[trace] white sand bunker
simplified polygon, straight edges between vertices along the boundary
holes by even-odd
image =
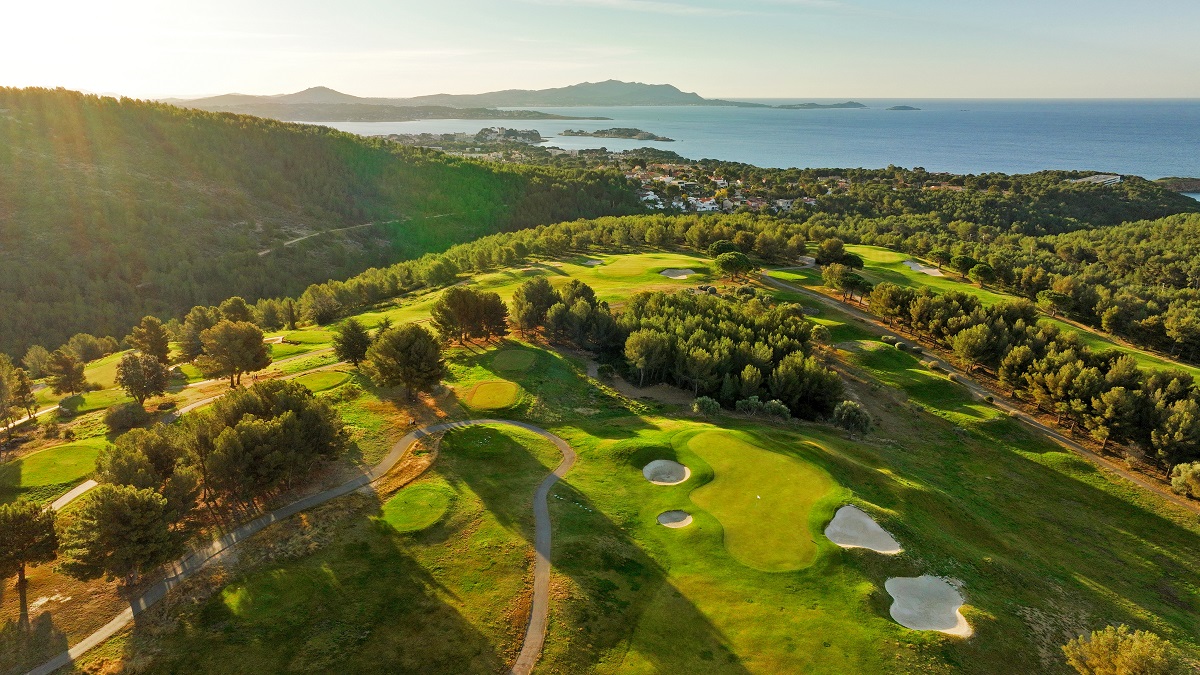
[[[677,280],[683,280],[688,278],[689,276],[697,274],[693,269],[678,269],[672,268],[663,270],[660,274],[666,277]]]
[[[689,513],[679,510],[672,510],[661,513],[656,517],[659,524],[669,528],[682,528],[692,524],[693,518]]]
[[[825,535],[838,546],[845,548],[864,548],[887,555],[896,555],[902,550],[898,542],[866,513],[852,505],[846,505],[839,509],[825,530]]]
[[[939,269],[935,267],[930,267],[916,261],[910,260],[903,262],[903,264],[912,270],[918,272],[931,276],[940,277],[944,276],[943,272]]]
[[[686,481],[690,476],[690,468],[671,460],[655,460],[643,467],[643,475],[650,482],[657,485],[675,485]]]
[[[600,266],[604,264],[602,260],[588,260],[583,263],[584,265],[589,266],[595,267],[596,266]]]
[[[890,578],[885,583],[885,589],[895,599],[890,609],[891,617],[903,626],[916,630],[931,630],[962,637],[971,637],[973,630],[959,610],[964,601],[957,589],[941,578],[929,575],[917,577]]]

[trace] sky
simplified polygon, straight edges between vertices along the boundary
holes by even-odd
[[[320,85],[355,95],[398,97],[437,93],[474,93],[510,88],[534,89],[610,79],[669,84],[712,98],[1200,98],[1200,43],[1193,32],[1200,23],[1200,3],[1195,0],[784,0],[368,0],[166,0],[9,0],[3,13],[7,29],[0,43],[0,85],[61,87],[144,98],[201,96],[224,93],[279,94]]]

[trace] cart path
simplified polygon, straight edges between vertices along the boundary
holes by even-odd
[[[551,525],[547,500],[551,488],[574,465],[576,454],[567,442],[544,429],[523,422],[486,418],[440,423],[411,431],[393,445],[388,454],[373,468],[339,486],[309,496],[263,515],[238,527],[173,564],[167,577],[147,590],[107,624],[72,647],[30,671],[27,675],[48,675],[72,662],[126,627],[136,616],[164,598],[168,592],[230,548],[274,523],[331,500],[370,486],[383,477],[406,456],[416,442],[432,434],[475,425],[509,425],[533,432],[551,441],[563,456],[561,463],[539,485],[534,494],[535,543],[534,590],[530,616],[520,653],[511,672],[517,675],[529,674],[542,651],[548,619],[551,539]]]

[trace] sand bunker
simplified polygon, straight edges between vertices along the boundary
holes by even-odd
[[[688,278],[689,276],[697,274],[693,269],[676,269],[672,268],[663,270],[660,274],[666,277],[677,280],[683,280]]]
[[[600,266],[604,264],[602,260],[588,260],[583,263],[584,265],[589,266],[595,267],[596,266]]]
[[[657,485],[675,485],[686,481],[690,476],[690,469],[680,463],[669,460],[655,460],[643,467],[643,475],[650,482]]]
[[[889,611],[893,619],[909,629],[937,631],[961,637],[969,637],[974,632],[959,610],[963,603],[963,598],[956,588],[941,578],[929,575],[917,577],[890,578],[885,583],[885,589],[895,599]]]
[[[935,267],[930,267],[913,260],[909,260],[902,263],[906,266],[915,271],[931,276],[940,277],[944,276],[943,272],[939,269]]]
[[[656,517],[659,524],[669,528],[682,528],[691,524],[694,518],[685,511],[677,510],[672,510],[661,513]]]
[[[851,505],[846,505],[839,509],[825,530],[825,535],[838,546],[845,548],[864,548],[887,555],[894,555],[900,553],[902,549],[897,541],[867,514],[861,510]]]

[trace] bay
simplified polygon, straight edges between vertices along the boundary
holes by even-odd
[[[1048,169],[1076,169],[1157,178],[1167,176],[1200,176],[1200,100],[949,100],[903,100],[859,99],[867,109],[790,110],[722,107],[589,107],[541,108],[544,112],[575,116],[605,116],[612,120],[424,120],[409,122],[331,123],[327,126],[359,134],[475,132],[488,125],[537,130],[551,139],[545,145],[571,149],[606,147],[615,150],[649,146],[669,150],[693,159],[710,158],[770,167],[877,168],[892,165],[958,173],[1025,173]],[[633,127],[675,139],[674,143],[602,138],[556,136],[566,129],[598,130],[613,127]],[[895,112],[886,108],[904,104],[921,110]],[[806,102],[797,100],[760,100],[772,104]]]

